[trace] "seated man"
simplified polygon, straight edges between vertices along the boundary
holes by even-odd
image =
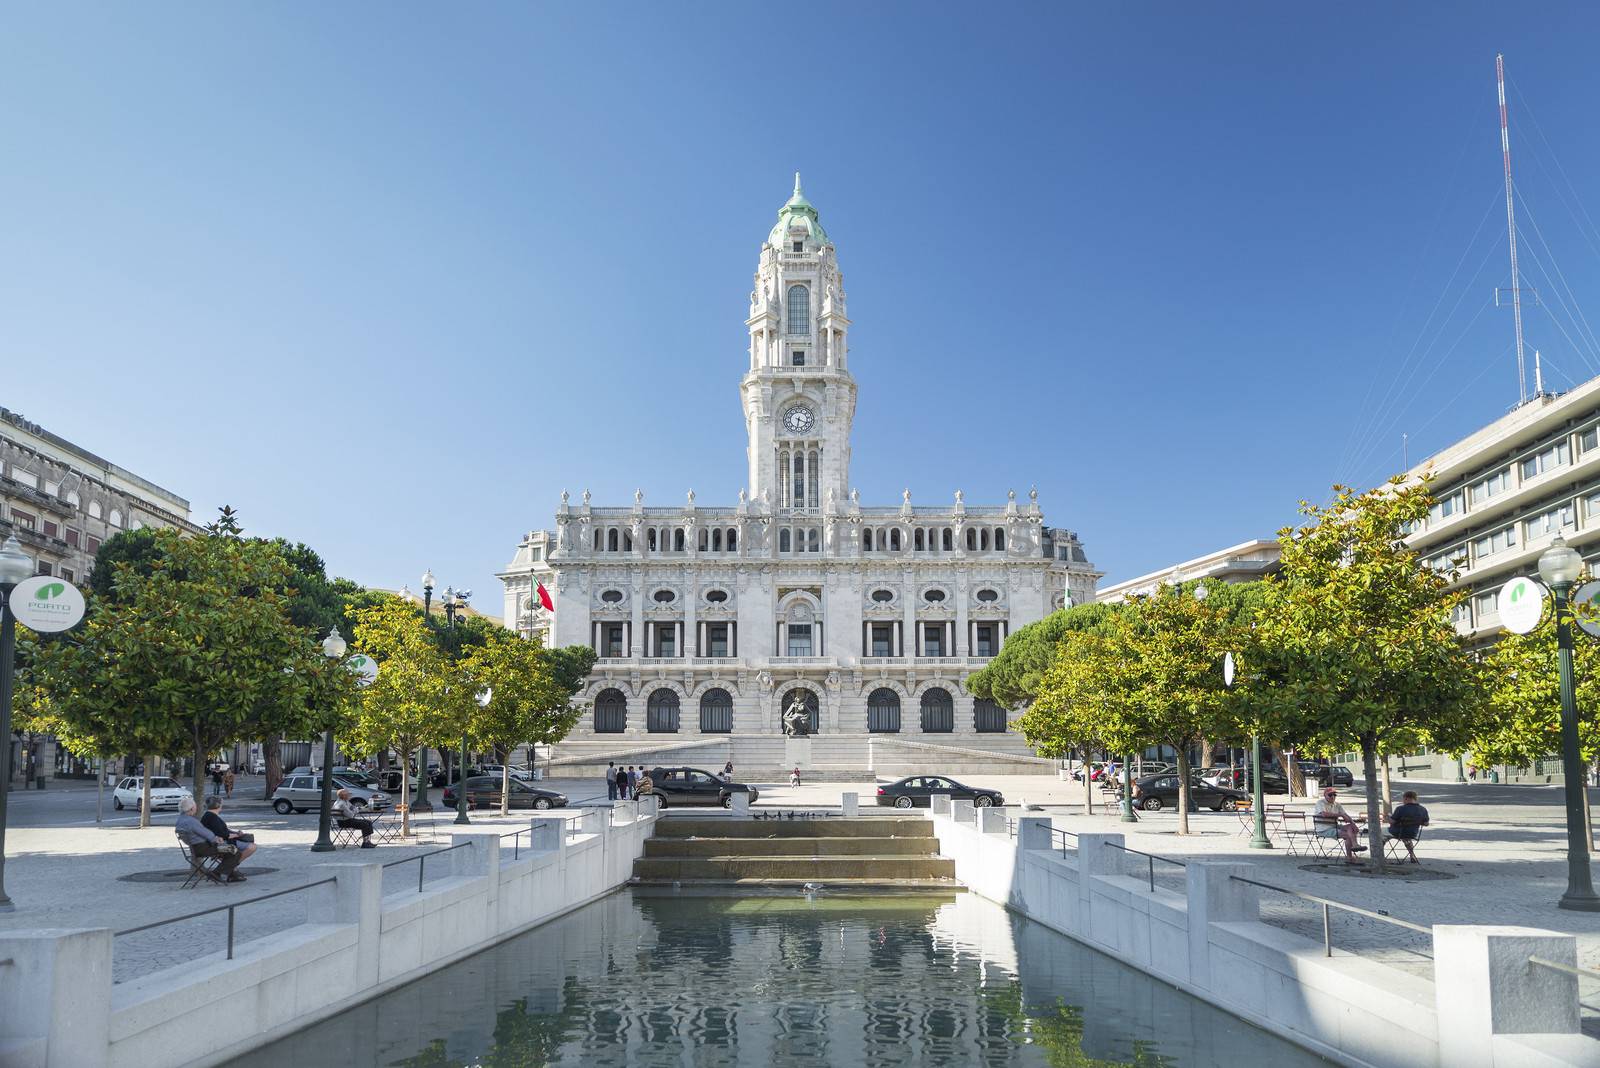
[[[1420,829],[1428,825],[1430,821],[1427,809],[1419,804],[1416,792],[1408,790],[1403,793],[1403,803],[1392,811],[1388,831],[1391,837],[1401,842],[1407,852],[1408,862],[1419,863],[1414,851],[1415,843],[1420,834]]]
[[[338,826],[360,829],[362,836],[361,848],[376,848],[376,844],[371,839],[373,824],[371,820],[358,817],[358,810],[351,800],[351,792],[347,789],[340,789],[332,806],[332,812]]]
[[[223,798],[217,795],[207,797],[205,805],[206,811],[200,822],[222,840],[233,844],[238,850],[238,862],[241,863],[255,852],[256,848],[253,834],[232,831],[221,817],[220,812],[223,805]]]
[[[181,841],[188,845],[196,857],[219,855],[223,857],[218,874],[225,877],[227,882],[243,882],[246,878],[235,871],[242,858],[235,847],[218,836],[195,817],[196,807],[192,797],[185,797],[180,804],[180,813],[175,824],[175,832]]]
[[[1313,815],[1313,824],[1317,835],[1321,837],[1339,837],[1344,848],[1347,863],[1354,864],[1359,862],[1355,854],[1366,850],[1365,846],[1357,845],[1359,829],[1351,816],[1336,802],[1337,790],[1330,786],[1323,790],[1321,799],[1316,804]]]

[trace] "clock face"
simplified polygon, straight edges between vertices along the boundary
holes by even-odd
[[[809,408],[802,405],[794,405],[785,410],[782,417],[783,425],[792,433],[803,433],[809,431],[814,424],[815,418],[813,413]]]

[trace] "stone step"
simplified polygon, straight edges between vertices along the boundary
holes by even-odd
[[[683,837],[654,837],[645,842],[646,857],[678,857],[683,858],[732,855],[774,857],[874,856],[937,856],[938,841],[930,837],[814,837],[775,836],[767,838]]]
[[[864,855],[844,857],[777,857],[721,856],[687,858],[679,857],[640,857],[634,863],[634,876],[641,880],[654,881],[770,879],[795,879],[821,882],[832,879],[907,880],[955,879],[954,859],[934,856],[882,856]]]
[[[744,839],[834,837],[881,837],[933,839],[933,825],[930,819],[915,817],[862,817],[783,820],[777,819],[742,819],[734,817],[708,817],[674,815],[671,809],[656,824],[654,838],[739,838]]]
[[[952,879],[896,879],[862,878],[793,879],[779,878],[705,879],[643,879],[636,876],[629,883],[638,886],[669,886],[678,889],[741,887],[766,889],[785,888],[800,890],[819,887],[824,890],[882,890],[907,891],[930,890],[942,893],[964,892],[966,888]],[[852,905],[858,908],[860,901],[869,899],[867,894],[852,896]],[[759,901],[755,896],[746,900]]]

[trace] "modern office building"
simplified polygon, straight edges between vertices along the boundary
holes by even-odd
[[[1098,589],[1095,600],[1101,603],[1121,603],[1130,596],[1152,594],[1162,584],[1174,585],[1201,580],[1239,583],[1260,580],[1278,569],[1280,557],[1279,545],[1275,539],[1254,539]]]
[[[1091,601],[1098,576],[1075,532],[1046,525],[1036,493],[1009,492],[1001,505],[970,504],[958,488],[944,504],[915,504],[908,490],[894,505],[862,504],[850,482],[851,432],[857,404],[844,285],[832,243],[796,179],[795,191],[762,244],[746,318],[750,347],[737,386],[747,431],[748,482],[733,505],[704,505],[691,491],[677,504],[604,506],[563,494],[552,530],[529,531],[503,574],[505,624],[558,645],[591,644],[600,658],[584,695],[593,710],[560,748],[556,762],[620,758],[660,749],[686,750],[673,758],[762,770],[788,764],[796,747],[786,747],[779,715],[798,700],[810,717],[810,765],[820,771],[884,769],[890,747],[909,763],[912,746],[955,745],[972,761],[1031,757],[1004,709],[966,693],[963,678],[997,654],[1007,634],[1072,600]],[[540,583],[554,597],[554,617],[538,604]]]

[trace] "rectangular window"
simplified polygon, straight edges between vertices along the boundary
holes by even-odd
[[[1573,524],[1573,506],[1568,503],[1546,511],[1529,519],[1524,522],[1524,538],[1529,539],[1559,532],[1562,528]]]
[[[803,241],[794,241],[792,244],[792,251],[796,253],[802,253],[804,248]]]
[[[1591,427],[1581,433],[1579,438],[1580,450],[1585,454],[1600,446],[1600,427]]]
[[[1457,624],[1462,624],[1471,625],[1472,614],[1470,602],[1464,600],[1455,605],[1452,611],[1452,621]]]
[[[810,624],[788,624],[787,629],[787,655],[793,657],[807,657],[812,655],[812,628]]]
[[[1464,504],[1464,495],[1460,490],[1445,497],[1436,500],[1430,509],[1430,519],[1435,522],[1449,518],[1462,512]]]
[[[65,538],[66,542],[70,547],[77,548],[81,547],[81,532],[75,529],[69,527],[66,529]]]
[[[602,628],[602,648],[599,655],[606,657],[621,657],[626,655],[623,642],[623,624],[605,624]]]
[[[1477,539],[1473,543],[1474,558],[1481,559],[1492,556],[1516,546],[1517,542],[1515,526],[1509,526]]]
[[[656,634],[657,656],[664,657],[673,657],[677,656],[676,645],[676,625],[672,623],[660,623],[656,625]]]
[[[997,628],[995,624],[989,623],[977,624],[975,629],[976,637],[974,655],[981,657],[991,657],[997,655]]]
[[[943,636],[944,628],[942,624],[925,624],[923,630],[923,655],[930,657],[940,657],[944,655],[943,644]]]
[[[1498,590],[1491,590],[1475,595],[1472,599],[1472,610],[1480,623],[1498,619]]]
[[[540,547],[532,547],[530,550],[530,561],[539,561],[543,559],[543,549]]]
[[[30,530],[35,530],[37,521],[33,514],[17,509],[13,506],[11,514],[14,525]]]
[[[707,655],[711,657],[726,657],[730,656],[729,643],[729,623],[713,623],[707,625]]]
[[[1570,444],[1564,440],[1522,460],[1520,464],[1521,478],[1527,480],[1570,463]]]
[[[37,574],[43,576],[49,576],[53,574],[53,569],[51,563],[44,561],[39,561],[37,565]]]
[[[101,544],[100,539],[94,536],[87,536],[85,540],[85,549],[90,555],[97,554]]]
[[[12,473],[12,478],[19,483],[34,489],[38,488],[39,480],[37,474],[23,471],[19,471],[13,468]]]
[[[75,582],[77,577],[75,571],[69,568],[62,568],[60,572],[62,578],[69,582]]]
[[[893,648],[893,624],[881,623],[876,623],[871,626],[871,655],[875,657],[890,657],[894,655]]]
[[[806,366],[806,354],[804,350],[793,350],[791,354],[791,361],[793,366]]]
[[[1474,504],[1480,503],[1506,491],[1510,488],[1509,467],[1503,467],[1475,483],[1469,489],[1470,498]]]
[[[42,524],[44,534],[49,537],[54,538],[59,538],[60,534],[60,529],[58,523],[48,520],[44,520]]]

